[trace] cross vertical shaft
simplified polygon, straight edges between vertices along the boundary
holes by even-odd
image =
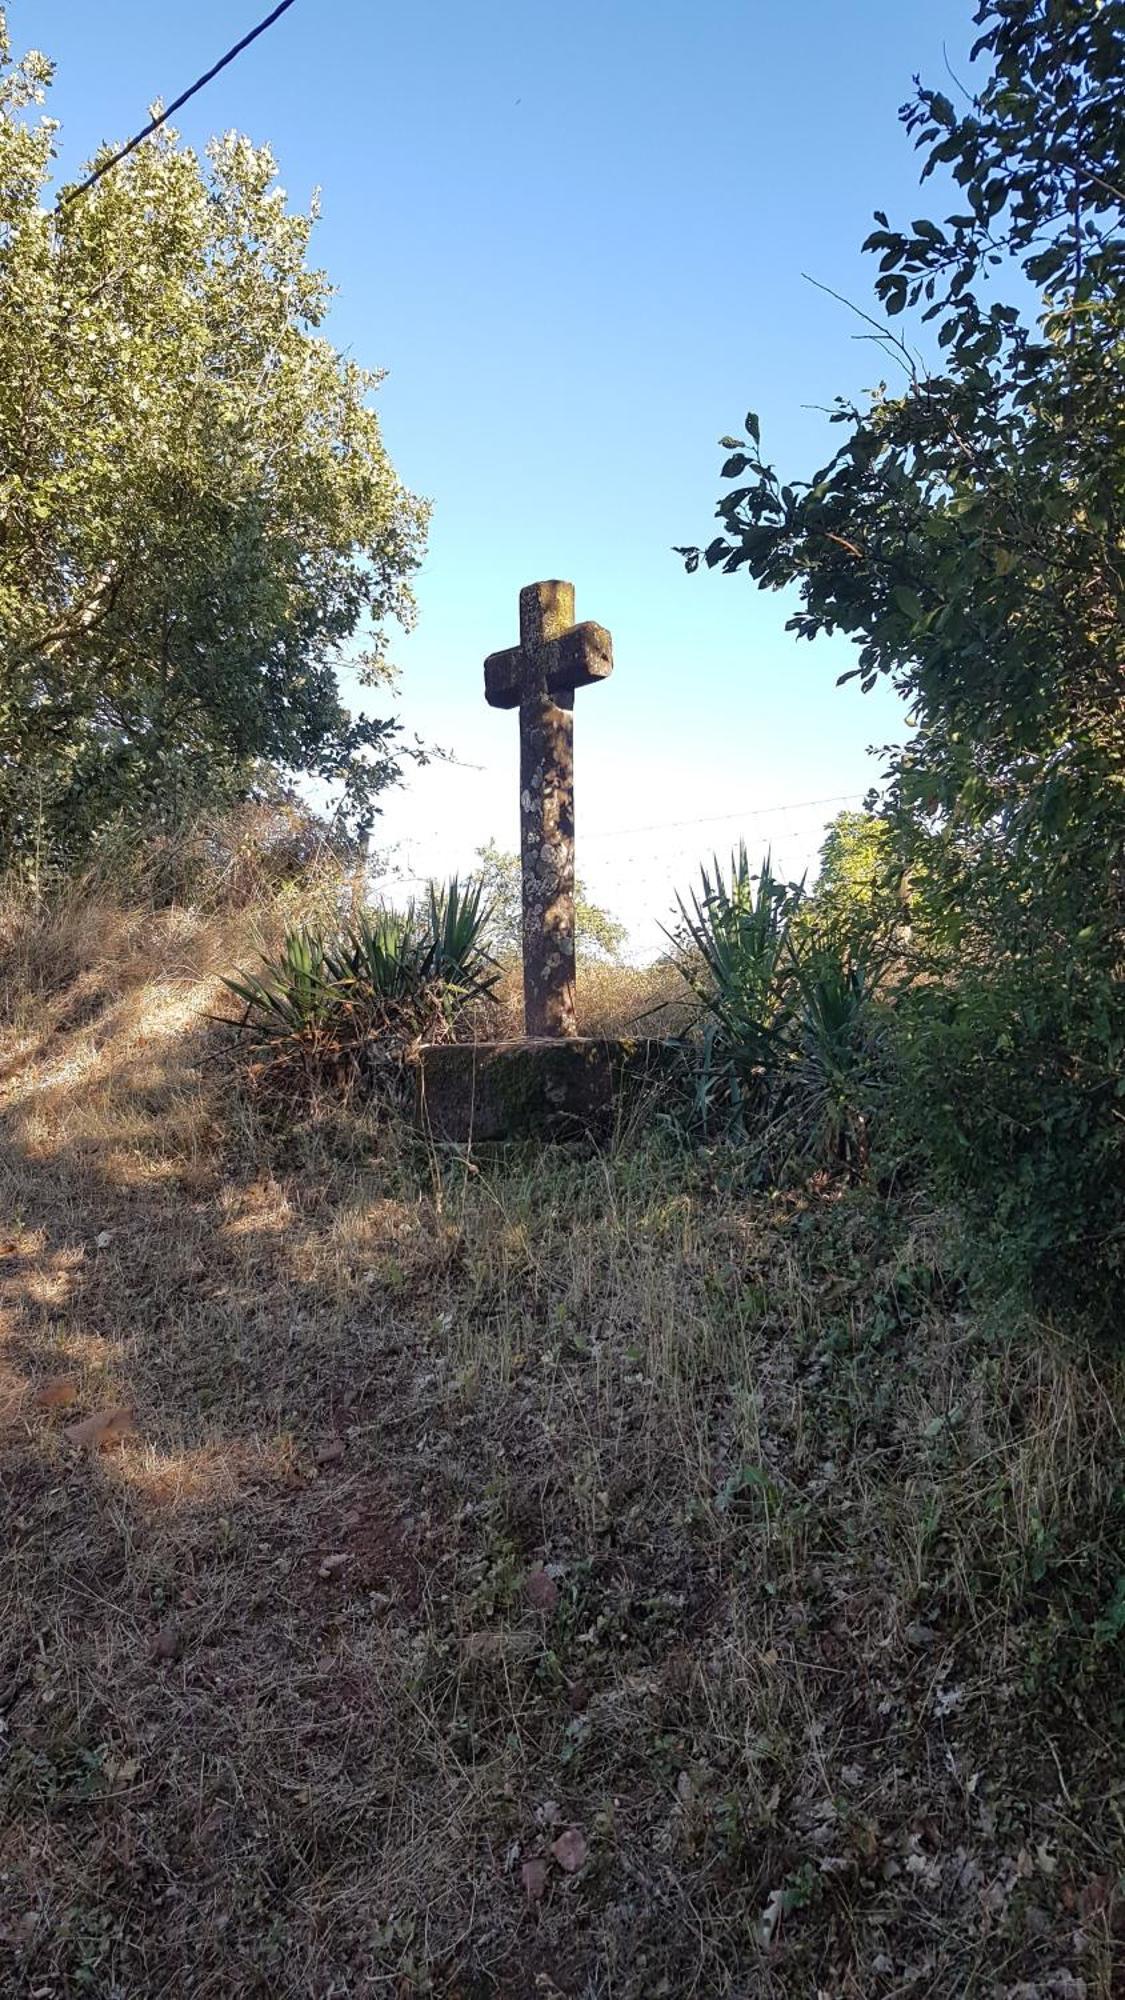
[[[520,649],[525,661],[520,707],[520,792],[525,1030],[528,1036],[567,1037],[577,1033],[575,937],[573,690],[561,689],[554,695],[549,686],[550,646],[574,623],[574,589],[568,583],[550,582],[527,587],[520,592]]]
[[[606,678],[613,669],[610,634],[594,623],[574,624],[574,589],[571,583],[554,580],[532,584],[519,592],[520,644],[485,660],[485,693],[490,706],[520,708],[520,788],[525,1032],[532,1037],[562,1038],[576,1035],[573,700],[576,689]]]

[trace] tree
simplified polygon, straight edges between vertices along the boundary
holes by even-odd
[[[271,154],[233,133],[211,144],[204,161],[164,129],[80,198],[44,205],[56,125],[36,114],[51,81],[50,63],[37,53],[14,65],[0,12],[0,846],[8,853],[42,843],[77,852],[115,815],[169,825],[186,805],[252,792],[257,770],[313,774],[340,787],[354,819],[365,821],[402,755],[395,723],[351,714],[341,698],[337,668],[348,643],[369,632],[369,649],[355,664],[369,686],[388,679],[381,649],[385,621],[411,617],[408,579],[419,558],[426,510],[404,490],[388,460],[369,398],[379,378],[339,355],[320,333],[332,288],[306,260],[314,215],[289,212]]]
[[[475,880],[483,885],[484,899],[490,906],[489,940],[491,949],[499,955],[520,954],[522,935],[522,902],[520,860],[518,855],[501,851],[492,840],[476,851]],[[588,899],[581,880],[576,885],[575,914],[576,945],[579,952],[611,963],[617,961],[627,936],[627,927]]]
[[[768,588],[797,582],[803,602],[790,627],[803,637],[840,629],[857,639],[862,687],[888,674],[913,706],[918,732],[895,766],[895,801],[927,839],[938,825],[978,879],[983,844],[1053,894],[1072,869],[1084,894],[1091,863],[1115,904],[1121,896],[1120,842],[1107,842],[1106,809],[1118,814],[1125,734],[1121,694],[1121,496],[1125,482],[1125,314],[1120,163],[1125,145],[1125,8],[1119,0],[983,0],[975,19],[986,27],[973,53],[992,56],[993,75],[962,118],[944,94],[920,86],[901,116],[926,154],[923,178],[945,164],[963,191],[963,212],[895,232],[881,213],[866,246],[881,256],[877,290],[889,316],[920,305],[948,359],[944,373],[925,370],[888,326],[874,325],[908,379],[898,395],[881,386],[866,407],[838,402],[833,419],[848,429],[845,445],[810,481],[783,485],[760,457],[758,419],[751,413],[723,473],[741,482],[718,504],[723,529],[703,555],[709,565],[748,572]],[[981,286],[1014,261],[1044,297],[1039,325],[1029,328],[1013,305],[981,302]]]
[[[901,870],[897,867],[888,823],[874,813],[842,811],[829,823],[821,849],[819,872],[805,907],[809,921],[821,932],[855,946],[876,941],[886,933],[900,913]]]
[[[1125,234],[1125,3],[1115,0],[979,0],[974,58],[989,65],[980,93],[960,112],[945,93],[918,84],[901,117],[924,156],[922,179],[947,170],[959,191],[955,212],[896,230],[881,211],[865,246],[880,257],[876,291],[887,318],[868,320],[903,383],[833,410],[846,441],[812,479],[784,484],[761,457],[759,419],[751,412],[722,470],[735,484],[719,501],[720,534],[687,562],[749,573],[764,588],[796,583],[802,603],[790,626],[803,638],[840,630],[855,638],[862,689],[887,674],[910,704],[916,734],[892,759],[886,815],[958,983],[956,998],[934,987],[920,1004],[936,1008],[918,1077],[949,1117],[946,1156],[1010,1240],[1025,1239],[1033,1267],[1064,1280],[1120,1270],[1125,1249],[1111,1196],[1125,1134],[1116,1087],[1125,1047],[1121,977],[1125,876]],[[937,346],[927,366],[890,322],[912,309]],[[985,292],[1007,273],[1040,302],[1034,316]]]

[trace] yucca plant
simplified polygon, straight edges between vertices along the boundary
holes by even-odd
[[[799,1150],[828,1164],[834,1160],[855,1167],[865,1163],[868,1147],[868,1123],[876,1071],[876,1018],[873,1003],[875,972],[839,942],[824,938],[807,941],[792,956],[792,980],[797,998],[792,1027],[794,1062],[790,1086],[794,1134]]]
[[[263,974],[245,974],[241,979],[225,978],[223,984],[244,1004],[244,1012],[236,1027],[241,1036],[253,1044],[266,1044],[290,1037],[308,1038],[326,1027],[340,1001],[331,956],[320,933],[302,927],[286,934],[280,954],[273,960],[264,960]]]
[[[756,878],[751,871],[744,843],[740,845],[725,872],[715,857],[712,871],[701,867],[701,886],[687,899],[677,897],[682,925],[674,937],[685,979],[707,1010],[719,1022],[732,1053],[751,1064],[767,1061],[783,1018],[791,960],[788,948],[790,925],[804,885],[786,885],[775,875],[768,852]]]
[[[408,1048],[422,1038],[447,1034],[457,1008],[491,991],[498,973],[482,942],[490,915],[478,887],[452,879],[444,888],[431,884],[423,901],[401,910],[359,911],[327,938],[309,929],[289,933],[277,958],[266,962],[263,973],[224,981],[245,1008],[234,1028],[240,1043],[256,1054],[270,1056],[278,1080],[295,1070],[340,1078],[400,1064]]]
[[[718,1119],[731,1136],[743,1128],[750,1099],[760,1100],[767,1083],[786,1062],[792,960],[789,943],[792,922],[803,893],[803,884],[785,884],[775,873],[768,852],[756,877],[742,843],[725,869],[715,856],[711,869],[701,868],[700,887],[677,901],[681,922],[670,935],[684,979],[699,1001],[705,1024],[696,1044],[695,1118],[709,1129]]]
[[[500,970],[484,944],[492,913],[492,905],[485,901],[483,884],[470,881],[463,886],[456,875],[441,889],[429,884],[427,918],[428,972],[459,1005],[489,995],[496,985]]]
[[[725,871],[717,861],[701,871],[701,887],[687,899],[678,898],[681,922],[674,936],[683,975],[701,1003],[702,1022],[690,1044],[691,1092],[689,1123],[696,1129],[758,1146],[763,1173],[778,1173],[788,1161],[861,1164],[867,1153],[867,1122],[875,1076],[872,970],[841,941],[803,922],[803,884],[787,885],[775,873],[768,853],[756,877],[742,845]]]
[[[448,1017],[460,1006],[491,991],[499,972],[482,943],[489,916],[478,886],[462,886],[456,876],[442,888],[430,883],[423,904],[410,903],[404,911],[360,911],[329,954],[333,975],[354,1006],[366,1006],[376,1015],[387,1006],[415,1008],[429,1015],[435,1007]]]
[[[363,1000],[377,1004],[400,1004],[416,996],[424,980],[424,945],[419,936],[412,906],[406,912],[359,910],[329,949],[329,958],[335,982],[353,1005]]]

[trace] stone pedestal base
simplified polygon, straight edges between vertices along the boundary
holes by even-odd
[[[437,1140],[460,1144],[522,1139],[563,1140],[584,1136],[609,1137],[622,1099],[634,1089],[667,1074],[674,1053],[666,1043],[646,1038],[577,1037],[564,1039],[523,1039],[497,1043],[425,1045],[418,1051],[416,1121],[420,1130]]]

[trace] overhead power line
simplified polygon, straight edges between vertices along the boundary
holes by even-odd
[[[79,185],[63,192],[56,204],[56,212],[88,191],[118,164],[126,158],[268,29],[294,4],[294,0],[280,0],[273,10],[230,49],[203,75],[169,105],[150,120],[146,126],[108,159],[104,161]]]
[[[589,832],[583,836],[586,842],[635,834],[706,825],[737,818],[756,820],[762,816],[795,811],[808,807],[833,804],[841,804],[864,797],[863,792],[790,802],[761,808],[745,806],[717,815]]]

